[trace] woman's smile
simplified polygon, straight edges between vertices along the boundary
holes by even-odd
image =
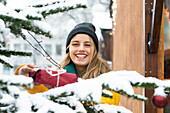
[[[87,56],[87,54],[83,53],[79,53],[75,54],[76,57],[81,60],[85,59]]]

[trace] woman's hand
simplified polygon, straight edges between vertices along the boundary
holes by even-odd
[[[19,73],[20,75],[24,75],[29,77],[33,75],[35,72],[36,71],[35,68],[38,68],[34,65],[29,64],[27,65],[26,65],[21,68],[20,67]]]

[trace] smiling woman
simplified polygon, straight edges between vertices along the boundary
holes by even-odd
[[[77,25],[76,25],[72,31],[69,34],[67,38],[66,47],[66,52],[67,54],[65,58],[61,64],[67,71],[67,73],[70,67],[74,67],[76,69],[72,69],[69,71],[76,70],[74,74],[77,74],[80,78],[87,79],[96,77],[103,73],[105,73],[111,71],[110,67],[109,66],[105,60],[98,56],[98,39],[96,35],[95,30],[96,30],[94,25],[90,23],[81,23]],[[72,73],[74,72],[69,72]]]
[[[95,30],[96,30],[94,25],[90,23],[81,23],[74,27],[74,28],[69,34],[67,38],[66,47],[66,56],[60,65],[68,72],[66,73],[72,73],[78,75],[79,78],[85,79],[89,79],[94,78],[100,75],[101,74],[111,71],[111,69],[106,61],[100,57],[99,58],[98,49],[98,39],[96,35]],[[35,66],[33,65],[27,64],[29,65],[24,65],[24,67],[21,66],[17,69],[16,74],[20,74],[28,76],[36,71],[34,70]],[[113,99],[102,97],[101,103],[103,104],[105,103],[117,105],[119,104],[120,96],[120,94],[113,92],[112,91],[113,97]],[[46,87],[41,85],[38,90],[43,88],[42,92],[48,90]],[[38,93],[33,91],[32,91],[34,93]]]

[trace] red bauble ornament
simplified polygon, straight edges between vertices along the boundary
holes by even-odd
[[[152,99],[152,104],[157,108],[164,108],[168,103],[168,98],[166,97],[160,96],[156,95],[158,96],[153,96]]]

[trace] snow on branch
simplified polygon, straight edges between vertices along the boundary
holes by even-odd
[[[139,84],[154,84],[158,87],[152,87],[153,89],[162,88],[157,91],[157,95],[162,95],[164,91],[165,91],[163,87],[170,88],[169,81],[165,81],[159,80],[155,78],[145,77],[134,71],[112,71],[107,73],[102,74],[98,77],[91,79],[83,80],[78,78],[78,82],[59,87],[54,88],[42,93],[30,94],[25,91],[19,91],[16,86],[31,86],[32,78],[24,77],[20,75],[18,76],[0,76],[1,90],[0,98],[0,102],[1,106],[0,111],[6,111],[6,110],[18,112],[29,112],[27,113],[36,112],[45,112],[43,113],[52,112],[56,113],[58,112],[63,113],[67,112],[72,113],[72,112],[76,113],[80,112],[84,113],[91,112],[95,113],[96,112],[103,112],[108,113],[106,112],[117,113],[132,113],[131,111],[123,107],[105,104],[101,104],[101,96],[106,96],[107,98],[111,98],[114,96],[108,90],[114,91],[131,98],[143,101],[147,101],[147,98],[141,95],[135,94],[133,88],[132,84],[138,83],[138,86],[146,88]],[[10,89],[4,94],[4,88]],[[18,95],[17,98],[15,97],[16,91]],[[5,100],[8,95],[9,93],[9,99]],[[8,87],[3,87],[6,85]]]
[[[76,113],[72,110],[74,109],[69,108],[68,106],[62,105],[59,104],[49,100],[43,97],[34,95],[27,94],[27,96],[22,95],[18,100],[16,104],[18,106],[19,106],[18,112],[22,113],[26,112],[28,113],[32,113],[32,111],[39,113],[46,113],[50,112],[59,113]]]
[[[13,66],[6,61],[0,58],[0,63],[1,63],[8,67],[13,68]]]
[[[44,35],[48,37],[51,37],[51,29],[48,28],[50,28],[49,25],[45,24],[45,22],[44,20],[46,16],[74,9],[79,8],[86,8],[86,5],[87,1],[85,0],[80,0],[72,1],[74,0],[58,1],[47,1],[50,3],[46,3],[46,5],[44,5],[45,3],[41,0],[41,2],[39,1],[38,0],[39,4],[33,5],[33,4],[31,5],[27,4],[26,6],[21,8],[15,7],[12,8],[1,3],[0,4],[0,19],[4,21],[6,27],[10,28],[11,32],[17,36],[18,35],[22,36],[23,35],[21,31],[23,31],[20,29],[25,29],[33,32],[36,34]],[[0,31],[2,31],[1,28]],[[42,2],[42,4],[40,3]]]
[[[116,76],[120,78],[120,79],[124,79],[130,82],[133,87],[144,87],[150,89],[155,89],[159,87],[165,88],[164,89],[164,91],[170,92],[170,80],[161,80],[154,77],[145,77],[142,75],[141,75],[135,71],[127,71],[123,70],[125,71],[120,71],[110,72],[107,74],[111,73],[113,74],[114,72],[114,76]]]
[[[32,54],[33,53],[29,53],[23,54],[26,52],[16,51],[8,50],[4,50],[0,49],[0,54],[2,54],[7,57],[10,57],[12,55],[16,55],[27,56],[31,56]]]
[[[28,88],[32,88],[33,86],[32,81],[33,83],[33,79],[22,75],[14,76],[6,76],[0,75],[0,84],[3,85],[11,85],[20,86],[24,86]]]
[[[97,110],[98,111],[106,113],[131,113],[133,112],[121,106],[110,105],[106,104],[98,104],[100,105],[95,105],[95,107]]]
[[[22,37],[24,40],[27,36],[24,31],[24,30],[29,31],[38,36],[43,36],[47,37],[52,38],[54,34],[50,26],[45,20],[46,16],[52,15],[57,13],[71,10],[79,8],[86,8],[87,2],[86,0],[57,0],[47,1],[37,0],[31,3],[34,3],[30,5],[29,1],[27,0],[23,0],[25,1],[21,1],[25,5],[18,7],[18,5],[8,4],[9,1],[8,0],[5,4],[4,1],[0,1],[0,48],[3,47],[5,47],[6,43],[6,41],[9,37],[10,39],[12,34],[14,38],[15,37]],[[7,62],[6,62],[2,59],[0,59],[0,63],[2,63],[8,67],[12,68],[13,66]]]
[[[12,4],[12,6],[10,6],[10,2],[8,5],[9,0],[5,4],[4,1],[0,1],[0,48],[3,47],[5,47],[7,38],[11,38],[11,34],[12,35],[15,37],[22,37],[24,40],[27,36],[24,31],[24,30],[29,31],[37,35],[38,36],[43,36],[51,38],[53,37],[53,32],[49,24],[45,21],[45,17],[49,15],[55,14],[61,12],[67,11],[79,8],[86,8],[86,5],[87,1],[85,0],[58,0],[46,1],[38,0],[34,2],[32,2],[31,6],[30,4],[28,0],[22,1],[24,5],[20,7],[17,6]],[[5,61],[2,59],[0,59],[0,62],[8,67],[12,68],[13,66],[9,63]],[[27,55],[25,52],[24,55]],[[0,54],[0,55],[4,55],[2,54]]]
[[[106,89],[117,92],[123,95],[136,99],[141,100],[146,102],[148,100],[147,98],[140,95],[135,94],[133,89],[129,81],[125,80],[114,75],[117,73],[113,72],[111,72],[103,74],[96,78],[84,80],[79,80],[79,82],[77,83],[67,85],[63,87],[55,88],[41,94],[40,95],[44,96],[50,99],[52,97],[56,97],[64,93],[67,95],[69,95],[72,93],[76,95],[77,95],[80,100],[85,100],[89,99],[86,97],[91,96],[94,102],[96,103],[100,103],[102,93],[102,89]],[[126,71],[128,72],[126,73],[132,74],[133,72]],[[120,74],[122,72],[121,70]],[[137,72],[136,74],[138,74]],[[83,88],[83,92],[82,90]],[[108,97],[107,95],[106,97]]]
[[[78,0],[74,1],[68,0],[67,1],[61,2],[57,1],[50,4],[44,4],[46,5],[40,4],[42,3],[35,5],[37,6],[33,6],[35,11],[36,12],[37,12],[43,15],[44,18],[49,15],[52,14],[53,14],[57,13],[71,10],[79,8],[86,8],[87,2],[86,0]]]
[[[32,3],[30,3],[32,4],[28,6],[37,7],[41,7],[55,4],[66,3],[72,3],[70,5],[77,3],[85,4],[88,2],[85,0],[80,0],[76,1],[70,0],[51,0],[49,1],[40,0],[36,1]]]

